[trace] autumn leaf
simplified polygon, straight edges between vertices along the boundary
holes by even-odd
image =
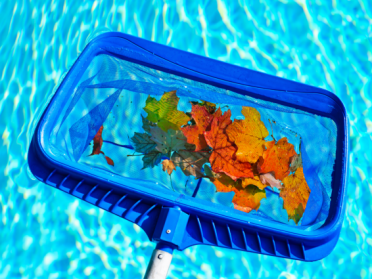
[[[261,181],[259,176],[255,176],[252,178],[243,178],[242,181],[242,187],[244,188],[248,186],[249,185],[253,185],[257,187],[262,190],[268,186],[268,184],[264,183]]]
[[[163,155],[159,152],[154,150],[146,154],[142,157],[142,162],[143,160],[144,165],[142,169],[148,168],[149,167],[153,168],[154,166],[159,164]]]
[[[91,154],[89,156],[102,154],[105,155],[103,151],[101,151],[103,143],[102,134],[104,128],[102,125],[96,134],[93,139],[93,150]],[[105,157],[106,161],[109,165],[114,166],[114,162],[110,157],[106,156]]]
[[[173,130],[171,129],[166,132],[159,128],[160,127],[154,126],[156,127],[150,127],[151,136],[151,140],[156,143],[156,150],[164,154],[169,155],[171,151],[178,151],[182,149],[189,149],[191,148],[185,144],[187,144],[187,140],[186,138],[180,130]]]
[[[176,130],[180,130],[181,126],[186,125],[190,119],[184,112],[177,110],[179,99],[176,94],[176,91],[172,91],[170,92],[165,92],[159,101],[154,98],[149,96],[146,101],[146,105],[144,109],[148,114],[147,119],[152,122],[157,124],[157,126],[166,132],[170,129]]]
[[[177,169],[176,168],[172,160],[170,160],[164,159],[162,163],[163,167],[163,171],[165,171],[170,175],[172,174],[173,170]]]
[[[283,206],[286,210],[288,214],[288,218],[294,220],[297,225],[302,216],[306,208],[307,202],[309,198],[311,190],[309,188],[304,175],[302,167],[298,167],[295,173],[283,179],[283,190],[282,188],[279,195],[283,198],[284,204]]]
[[[229,192],[234,191],[232,190],[242,184],[240,180],[235,181],[230,177],[224,173],[215,173],[207,166],[204,167],[207,176],[210,180],[215,186],[217,192]]]
[[[259,176],[262,183],[262,184],[267,185],[271,185],[269,186],[274,187],[280,189],[282,188],[282,183],[277,178],[276,180],[273,172],[268,172],[270,173],[262,174]]]
[[[102,133],[104,127],[102,125],[99,130],[97,132],[93,139],[93,150],[90,156],[95,155],[101,154],[102,153],[101,150],[103,144]]]
[[[150,128],[155,126],[155,124],[150,121],[146,118],[141,115],[142,121],[142,127],[146,132],[150,133]]]
[[[201,100],[201,102],[190,102],[194,105],[197,105],[204,106],[210,114],[213,114],[216,110],[216,104],[212,103],[207,101]]]
[[[199,151],[206,148],[208,146],[204,136],[204,132],[207,131],[215,115],[209,113],[206,107],[198,104],[193,104],[192,107],[191,115],[196,124],[194,125],[190,125],[180,128],[187,139],[187,142],[196,146],[195,151]],[[221,116],[221,111],[219,109],[215,116]]]
[[[269,134],[264,124],[261,120],[260,114],[255,108],[249,107],[243,107],[242,113],[246,118],[243,120],[235,120],[232,124],[227,127],[226,132],[228,136],[230,141],[234,142],[237,146],[236,159],[243,162],[255,163],[263,153],[265,149],[264,145],[265,143],[264,138],[268,136]]]
[[[302,167],[302,157],[300,153],[300,155],[296,154],[291,158],[290,167],[290,171],[292,172],[294,172],[298,169],[296,168]]]
[[[293,145],[289,143],[286,137],[280,139],[276,144],[274,140],[266,143],[267,150],[263,154],[263,156],[259,159],[257,167],[260,174],[274,172],[276,179],[283,180],[287,176],[288,176],[290,172],[289,168],[290,160],[292,156],[296,155]]]
[[[210,154],[206,152],[196,152],[184,150],[181,150],[177,152],[174,152],[171,158],[175,165],[179,167],[187,177],[191,175],[197,177],[195,178],[199,178],[203,176],[202,168],[205,163],[208,162],[208,157],[209,159]]]
[[[155,141],[151,139],[151,136],[146,133],[139,133],[135,132],[133,138],[132,136],[131,141],[133,144],[134,149],[136,152],[143,153],[147,153],[154,149],[156,146],[157,145]]]
[[[231,115],[231,111],[229,110],[222,115],[213,119],[210,130],[205,132],[204,133],[205,138],[208,145],[214,149],[209,159],[213,171],[217,173],[223,172],[235,180],[239,178],[246,177],[253,177],[252,167],[251,169],[251,163],[241,162],[234,158],[237,148],[229,141],[227,136],[225,132],[227,127],[233,122],[230,119]]]
[[[106,156],[105,157],[106,161],[109,165],[114,166],[114,162],[110,157]]]
[[[249,185],[244,188],[240,186],[239,186],[235,188],[234,189],[235,194],[232,201],[234,205],[234,208],[248,213],[252,210],[258,210],[260,206],[260,201],[264,198],[266,198],[266,192],[253,185]]]

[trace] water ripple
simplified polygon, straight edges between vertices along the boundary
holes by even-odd
[[[238,65],[321,87],[335,92],[345,104],[350,117],[351,127],[350,182],[348,187],[346,216],[340,238],[335,250],[325,259],[311,264],[205,246],[192,247],[183,252],[175,252],[169,278],[300,278],[370,278],[372,273],[372,224],[369,219],[372,214],[372,171],[370,153],[372,126],[371,102],[372,98],[372,2],[367,0],[351,1],[300,1],[284,0],[276,2],[239,0],[193,1],[178,0],[126,1],[94,1],[54,0],[47,3],[41,0],[1,1],[2,18],[1,34],[0,131],[1,140],[0,157],[1,182],[0,201],[0,235],[1,243],[0,278],[59,278],[87,276],[91,278],[142,278],[154,245],[137,226],[38,182],[31,175],[25,161],[30,140],[37,121],[63,75],[94,36],[106,31],[119,31]]]

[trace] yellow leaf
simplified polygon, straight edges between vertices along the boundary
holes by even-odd
[[[181,126],[186,125],[190,119],[184,112],[177,110],[179,99],[176,94],[176,91],[172,91],[170,92],[165,92],[159,101],[154,98],[149,96],[146,101],[146,105],[144,109],[148,114],[147,119],[152,122],[157,124],[157,126],[166,132],[170,129],[176,130],[180,130]]]
[[[304,175],[302,167],[299,167],[294,174],[288,176],[283,179],[283,187],[280,192],[280,197],[282,197],[284,201],[284,208],[287,211],[289,219],[293,219],[295,222],[297,224],[301,218],[306,208],[307,202],[310,195],[311,190],[309,188]]]
[[[252,178],[243,178],[242,181],[242,187],[244,188],[248,186],[249,185],[254,185],[258,187],[258,188],[262,190],[268,186],[268,185],[263,184],[260,179],[259,176],[255,176]]]
[[[243,120],[235,120],[226,130],[229,140],[234,142],[238,148],[236,153],[236,157],[238,161],[244,162],[255,163],[263,153],[265,149],[264,146],[265,143],[264,138],[268,136],[269,134],[264,124],[261,120],[260,114],[255,108],[249,107],[243,107],[242,113],[246,118]]]

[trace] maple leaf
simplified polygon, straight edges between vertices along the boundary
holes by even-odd
[[[281,184],[280,180],[275,179],[274,173],[272,172],[268,172],[270,173],[262,174],[259,176],[262,183],[262,184],[266,185],[270,185],[271,187],[275,187],[279,189],[283,188],[282,187],[282,182]]]
[[[232,201],[234,205],[234,208],[248,213],[252,210],[258,210],[260,206],[260,201],[264,198],[266,198],[266,192],[253,185],[249,185],[245,187],[244,188],[240,186],[239,186],[235,188],[234,189],[235,194]]]
[[[212,121],[215,116],[217,117],[221,115],[221,109],[218,110],[215,115],[209,113],[206,107],[198,104],[193,104],[192,107],[191,115],[196,124],[194,125],[190,125],[180,128],[187,139],[187,142],[196,146],[195,151],[199,151],[206,148],[208,146],[204,136],[204,132],[209,130],[209,127]]]
[[[297,224],[301,218],[306,208],[307,202],[309,198],[311,190],[309,188],[304,175],[302,167],[299,167],[295,173],[283,179],[283,188],[280,192],[280,197],[282,197],[284,202],[283,207],[287,211],[289,219],[293,219],[295,222]]]
[[[157,124],[157,126],[166,132],[170,129],[176,130],[180,130],[181,126],[186,125],[190,119],[184,112],[177,110],[179,99],[176,94],[176,90],[164,93],[159,101],[152,97],[148,96],[144,110],[148,113],[147,119],[152,122]]]
[[[156,146],[157,145],[155,141],[151,139],[150,135],[149,135],[146,133],[139,133],[135,132],[133,137],[131,139],[135,151],[141,153],[147,153],[154,149]]]
[[[296,154],[291,158],[290,167],[290,171],[292,172],[294,172],[298,169],[296,168],[302,167],[302,157],[300,153],[300,155]]]
[[[180,130],[168,130],[168,132],[163,131],[163,130],[156,126],[154,127],[150,127],[151,136],[151,140],[156,143],[156,150],[164,154],[168,155],[173,151],[178,151],[182,149],[190,149],[190,146],[187,146],[187,140],[186,138]]]
[[[255,108],[249,107],[243,107],[242,112],[246,119],[242,120],[235,120],[232,124],[227,127],[226,132],[228,136],[230,141],[234,142],[237,146],[236,159],[243,162],[255,163],[263,153],[265,149],[264,145],[265,143],[264,138],[268,136],[269,134],[264,124],[260,119],[261,117],[259,112]]]
[[[276,179],[283,180],[287,176],[288,176],[290,172],[289,168],[290,160],[292,156],[296,155],[293,144],[289,143],[286,137],[282,138],[275,144],[275,141],[271,141],[266,143],[267,150],[264,152],[262,157],[260,157],[257,166],[258,170],[260,174],[274,172]]]
[[[163,167],[163,171],[165,171],[170,175],[172,174],[173,170],[177,169],[176,168],[172,160],[166,160],[168,159],[164,160],[163,161],[162,163]]]
[[[262,190],[268,186],[269,185],[261,181],[259,176],[255,176],[252,178],[243,178],[242,181],[242,187],[244,188],[248,186],[249,185],[253,185],[257,187]]]
[[[204,167],[206,174],[210,180],[216,187],[216,191],[219,192],[229,192],[234,191],[232,190],[240,185],[241,185],[241,180],[234,181],[233,179],[224,173],[215,173],[207,166]]]
[[[97,132],[93,139],[93,148],[92,152],[89,156],[102,154],[105,155],[103,151],[101,151],[103,143],[102,134],[104,128],[102,125],[99,130]],[[114,162],[110,157],[106,156],[105,157],[106,161],[109,165],[114,166]]]
[[[196,177],[197,178],[204,176],[202,169],[203,165],[208,161],[210,154],[206,152],[196,152],[184,150],[179,150],[181,151],[174,152],[171,158],[175,165],[179,167],[187,177],[191,175]]]
[[[159,152],[155,150],[152,151],[146,154],[142,157],[142,162],[143,160],[144,165],[142,169],[148,168],[149,167],[153,168],[154,166],[159,164],[163,155]]]
[[[204,106],[210,114],[213,114],[216,110],[216,104],[212,103],[207,101],[201,100],[201,102],[192,102],[194,101],[190,102],[194,105],[197,105]]]
[[[143,125],[142,123],[142,127],[146,132],[150,133],[150,128],[155,126],[155,124],[150,121],[146,118],[141,115]]]
[[[230,119],[231,115],[231,111],[229,110],[222,115],[213,118],[211,125],[210,131],[205,131],[204,134],[206,141],[209,146],[213,148],[213,151],[209,159],[213,171],[217,173],[223,172],[235,180],[239,178],[246,177],[253,177],[252,167],[251,169],[251,163],[241,162],[237,160],[233,157],[235,155],[237,148],[229,141],[227,136],[225,132],[226,128],[233,122]]]

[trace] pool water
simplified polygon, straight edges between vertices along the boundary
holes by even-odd
[[[345,105],[350,117],[350,178],[348,187],[346,216],[339,241],[334,251],[326,258],[318,262],[308,263],[206,246],[191,247],[182,252],[175,252],[168,278],[372,278],[372,223],[370,219],[372,212],[372,171],[369,157],[372,135],[372,4],[369,0],[349,1],[282,1],[269,4],[256,1],[173,1],[62,1],[54,0],[47,4],[43,1],[16,0],[0,2],[4,22],[0,26],[1,46],[0,133],[3,141],[0,150],[0,206],[0,278],[76,278],[88,276],[92,278],[142,278],[154,246],[142,230],[135,225],[37,181],[27,168],[27,151],[36,122],[63,76],[90,40],[104,31],[120,31],[233,64],[321,87],[336,93]]]

